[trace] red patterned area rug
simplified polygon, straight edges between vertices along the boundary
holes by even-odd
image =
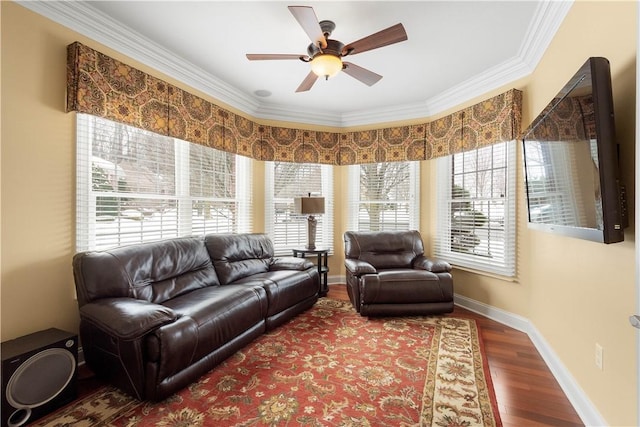
[[[348,302],[322,298],[314,307],[273,331],[260,337],[187,388],[159,403],[140,402],[107,385],[37,422],[36,426],[282,426],[501,426],[494,393],[475,320],[442,316],[378,318],[368,319],[357,314]]]

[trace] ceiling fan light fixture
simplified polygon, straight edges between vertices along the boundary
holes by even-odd
[[[327,79],[336,75],[343,69],[343,64],[341,58],[335,55],[331,54],[319,54],[314,57],[311,61],[311,69],[317,76],[321,77],[325,77]]]
[[[288,6],[289,10],[305,32],[311,41],[307,48],[307,55],[283,54],[246,54],[248,60],[299,60],[305,63],[311,63],[311,69],[295,92],[304,92],[309,91],[320,76],[328,79],[336,75],[341,71],[367,85],[371,86],[380,80],[382,76],[352,63],[341,61],[346,56],[361,53],[407,40],[407,35],[402,23],[397,24],[345,45],[341,41],[329,38],[336,26],[333,21],[324,20],[319,22],[313,8],[309,6]]]

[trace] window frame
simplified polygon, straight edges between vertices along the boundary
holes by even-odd
[[[492,274],[512,279],[516,277],[517,252],[516,203],[516,140],[511,140],[443,157],[436,159],[436,200],[436,231],[434,235],[434,256],[445,260],[454,266],[477,272]],[[502,239],[502,257],[497,254],[493,257],[484,255],[463,252],[452,249],[452,211],[451,204],[456,203],[460,204],[462,200],[467,200],[472,203],[502,203],[502,220],[504,237]],[[462,156],[489,147],[494,150],[498,144],[505,144],[505,192],[504,197],[495,196],[487,197],[475,197],[471,196],[461,199],[452,197],[454,176],[453,165],[455,156]],[[495,229],[495,222],[500,222],[500,218],[487,214],[487,223],[494,225],[488,225],[487,230]],[[500,168],[481,169],[477,167],[475,173],[489,170],[493,171]],[[494,181],[492,180],[491,192],[495,193]],[[491,238],[486,245],[490,248],[498,246],[490,244]],[[492,161],[495,161],[495,151],[493,151]],[[491,237],[491,231],[487,231],[487,235]]]

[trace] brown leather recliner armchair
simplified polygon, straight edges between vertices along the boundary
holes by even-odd
[[[358,232],[350,231],[344,232],[345,252],[345,262],[348,294],[352,304],[362,316],[421,315],[452,312],[454,307],[453,284],[450,264],[444,261],[427,258],[424,254],[423,240],[417,230],[405,231]]]

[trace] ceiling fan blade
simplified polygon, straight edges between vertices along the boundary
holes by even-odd
[[[345,46],[342,52],[343,56],[350,54],[355,54],[378,48],[403,41],[408,39],[406,32],[402,24],[398,24],[370,35]]]
[[[371,86],[379,81],[383,76],[361,67],[351,63],[347,62],[343,62],[344,67],[343,72],[368,85]]]
[[[306,33],[313,43],[324,48],[326,48],[327,43],[324,35],[316,15],[312,7],[306,6],[288,6],[288,8]]]
[[[305,78],[298,88],[297,87],[296,92],[302,92],[310,90],[316,81],[318,77],[312,70]]]
[[[306,58],[306,55],[294,54],[246,54],[247,59],[252,60],[284,60],[297,59]]]

